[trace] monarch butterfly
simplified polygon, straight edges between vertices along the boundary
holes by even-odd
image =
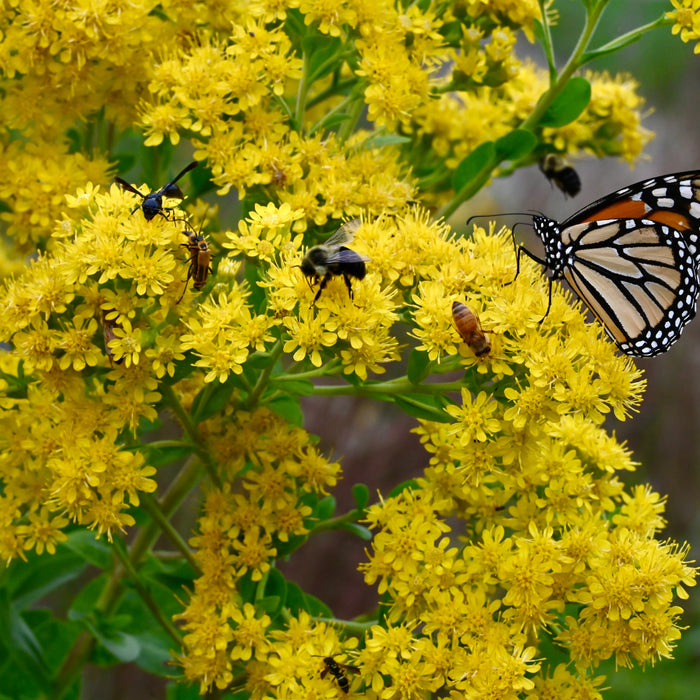
[[[621,189],[588,205],[561,223],[542,215],[532,216],[534,229],[543,242],[545,253],[544,261],[523,247],[518,247],[516,277],[522,252],[544,266],[549,275],[549,313],[552,280],[564,277],[578,296],[598,319],[621,350],[628,355],[650,357],[663,353],[679,338],[685,325],[695,316],[699,290],[698,281],[700,226],[700,171],[689,171],[647,179]]]
[[[572,197],[579,193],[581,186],[581,182],[577,171],[566,162],[561,156],[551,153],[548,154],[540,161],[539,166],[543,174],[561,190],[564,194]]]

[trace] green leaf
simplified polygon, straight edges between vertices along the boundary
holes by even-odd
[[[141,652],[141,645],[134,635],[126,633],[120,630],[108,628],[104,628],[88,623],[88,627],[98,642],[122,663],[128,663],[136,660]]]
[[[94,532],[81,529],[73,532],[68,536],[68,540],[60,546],[69,549],[80,556],[84,561],[92,564],[102,570],[110,569],[112,562],[112,553],[111,549],[104,541],[96,539]]]
[[[330,519],[334,515],[336,508],[336,499],[332,496],[327,496],[318,503],[315,515],[321,521]]]
[[[401,483],[397,485],[389,492],[388,497],[390,498],[394,498],[400,494],[405,490],[418,490],[418,485],[416,479],[411,479]]]
[[[365,142],[363,147],[368,148],[381,148],[385,146],[398,145],[412,142],[410,138],[396,134],[388,133],[379,133],[371,135]]]
[[[364,526],[354,523],[342,523],[341,528],[349,531],[353,534],[357,536],[361,539],[365,541],[371,541],[373,536],[371,530]]]
[[[0,648],[4,647],[12,656],[16,663],[21,665],[31,676],[33,680],[48,689],[50,675],[49,668],[45,660],[42,647],[31,628],[19,613],[17,606],[10,602],[6,589],[0,593]]]
[[[266,403],[267,407],[288,421],[291,425],[299,426],[303,426],[303,413],[298,400],[295,396],[289,395],[283,395],[275,398]]]
[[[459,163],[453,175],[452,181],[452,185],[455,192],[459,192],[470,183],[489,172],[496,162],[496,150],[493,142],[489,141],[481,144]]]
[[[591,85],[584,77],[573,77],[566,85],[539,121],[539,126],[556,128],[564,126],[574,121],[584,111],[590,100],[591,94]]]
[[[499,161],[505,160],[509,160],[513,161],[518,160],[532,151],[536,147],[538,142],[536,137],[531,131],[523,129],[516,129],[498,139],[495,143],[496,154]]]
[[[26,562],[19,561],[14,563],[6,574],[5,584],[19,610],[25,609],[51,592],[74,580],[84,571],[86,564],[84,559],[68,549],[60,546],[54,556],[45,556],[29,555]]]
[[[310,84],[329,74],[339,66],[339,56],[343,49],[343,45],[340,39],[323,35],[319,32],[314,32],[312,35],[305,37],[302,43],[306,65],[307,82]]]
[[[215,414],[225,406],[229,399],[235,387],[234,382],[230,376],[225,383],[214,382],[207,383],[198,393],[193,402],[191,410],[192,421],[196,424]]]
[[[432,367],[432,363],[427,353],[413,348],[409,356],[407,367],[407,377],[412,384],[419,384],[429,376]]]
[[[296,615],[300,611],[305,611],[315,617],[333,617],[333,612],[321,600],[310,594],[303,592],[301,588],[295,583],[288,581],[287,586],[288,591],[287,594],[286,606],[291,613]]]
[[[450,402],[442,396],[426,394],[403,394],[394,397],[395,403],[406,413],[420,419],[446,423],[451,421],[450,416],[445,413],[444,409]]]
[[[623,48],[637,41],[641,38],[641,34],[628,33],[593,50],[584,52],[581,58],[581,63],[587,63],[593,60],[618,51]]]
[[[355,500],[356,506],[359,511],[364,511],[368,506],[370,498],[370,492],[368,486],[362,483],[355,483],[352,488],[352,493]]]

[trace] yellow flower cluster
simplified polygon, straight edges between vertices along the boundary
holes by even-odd
[[[628,451],[602,429],[606,415],[624,419],[640,404],[642,375],[555,285],[546,319],[548,287],[534,262],[524,259],[517,281],[511,232],[477,228],[460,238],[422,207],[454,196],[455,173],[468,155],[524,126],[535,147],[503,158],[515,168],[535,161],[543,150],[637,158],[651,136],[641,125],[642,100],[631,77],[586,73],[593,96],[579,117],[560,127],[528,123],[555,79],[516,54],[520,33],[533,40],[543,4],[532,0],[397,3],[390,0],[256,0],[240,3],[80,0],[70,3],[23,0],[7,4],[0,20],[2,219],[13,242],[12,258],[33,254],[0,294],[0,406],[0,561],[56,551],[78,525],[110,539],[134,525],[137,505],[155,514],[156,467],[184,455],[190,459],[177,476],[193,491],[206,474],[202,508],[189,544],[164,517],[159,521],[196,574],[171,636],[183,644],[177,657],[186,678],[208,689],[241,688],[254,698],[339,698],[352,687],[372,698],[417,700],[433,693],[458,698],[601,697],[596,667],[606,657],[626,666],[670,655],[679,634],[677,599],[695,582],[686,547],[656,540],[664,525],[662,499],[645,487],[626,490],[617,473],[635,468]],[[395,403],[422,419],[416,431],[431,461],[422,478],[370,508],[355,491],[357,510],[334,517],[332,493],[342,473],[302,427],[300,396],[357,393]],[[375,533],[361,570],[384,598],[377,617],[331,625],[332,611],[284,578],[275,565],[317,531],[345,525],[368,537],[362,516]],[[189,217],[169,199],[162,214],[146,220],[138,195],[107,183],[114,160],[128,170],[133,128],[141,128],[154,155],[143,166],[148,179],[166,167],[175,144],[190,143],[202,164],[193,174],[197,186],[210,179],[221,197],[236,191],[241,220],[220,225],[206,203],[193,204]],[[366,265],[366,274],[349,275],[328,266],[310,274],[304,257],[354,217],[361,222],[348,246]],[[493,349],[481,359],[461,340],[451,315],[454,300],[478,312]],[[684,41],[696,41],[697,0],[674,2],[668,21]],[[172,415],[184,435],[156,442],[152,431]],[[101,601],[120,590],[115,572]],[[558,645],[567,664],[548,651]],[[18,267],[3,260],[2,275]]]
[[[187,654],[181,658],[187,677],[201,682],[203,689],[213,683],[222,688],[231,684],[233,666],[250,661],[252,655],[261,663],[267,654],[280,655],[281,651],[264,633],[271,619],[257,616],[250,604],[241,605],[232,594],[241,584],[242,579],[258,582],[267,576],[274,559],[292,550],[309,531],[312,522],[318,519],[315,509],[320,499],[335,487],[341,476],[340,464],[328,462],[313,445],[310,437],[303,429],[295,427],[267,408],[259,408],[249,412],[241,409],[206,420],[201,427],[202,439],[216,463],[226,486],[208,491],[204,500],[203,515],[198,519],[197,532],[189,543],[196,548],[195,558],[202,571],[186,609],[177,617],[183,622]],[[329,635],[319,629],[317,633],[319,644],[329,645]],[[234,493],[230,487],[239,478],[243,489]],[[314,668],[318,664],[307,658],[307,665]]]
[[[695,42],[694,53],[700,53],[700,0],[670,0],[675,9],[666,14],[667,19],[673,22],[673,26],[672,31],[674,35],[680,35],[681,40],[686,43]]]

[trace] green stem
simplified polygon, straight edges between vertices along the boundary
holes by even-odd
[[[191,420],[190,414],[186,411],[178,399],[172,387],[167,384],[161,384],[161,390],[169,406],[184,429],[189,436],[213,484],[219,488],[222,486],[218,475],[214,467],[213,461],[195,425]],[[206,390],[211,391],[211,384],[208,384]]]
[[[265,389],[268,385],[271,374],[283,350],[283,345],[281,341],[277,341],[271,351],[271,355],[269,363],[261,373],[255,386],[250,393],[245,403],[248,408],[256,406],[260,397]]]
[[[137,572],[126,553],[121,547],[115,547],[114,549],[122,565],[129,575],[134,588],[151,612],[154,617],[173,640],[179,648],[182,644],[182,637],[179,631],[167,616],[165,616],[154,599],[151,594],[141,581]]]
[[[141,497],[144,508],[160,526],[162,531],[190,565],[195,572],[197,576],[201,575],[201,571],[188,546],[184,539],[165,516],[156,500],[147,494]]]
[[[569,59],[549,89],[541,98],[531,113],[517,128],[529,130],[534,130],[543,116],[565,87],[575,71],[585,62],[582,58],[596,28],[607,1],[603,0],[594,5],[587,17],[583,31]],[[460,205],[475,195],[488,181],[503,159],[496,156],[483,171],[479,173],[463,187],[460,191],[456,193],[452,200],[437,213],[436,219],[442,218],[446,219],[453,214]]]
[[[362,514],[360,510],[354,509],[338,517],[328,519],[321,522],[309,530],[309,536],[319,532],[334,530],[341,528],[345,523],[355,523]]]
[[[314,395],[334,396],[339,395],[351,395],[374,396],[412,394],[438,394],[452,392],[459,392],[464,386],[463,382],[459,381],[442,383],[416,384],[411,383],[405,376],[399,378],[377,383],[357,386],[352,384],[314,386]]]
[[[365,622],[361,622],[349,620],[342,620],[334,618],[320,617],[311,617],[312,622],[323,623],[333,626],[334,628],[341,627],[350,636],[362,636],[378,623],[376,619]]]
[[[73,685],[95,647],[95,639],[86,631],[80,635],[58,672],[54,681],[51,696],[52,700],[61,700]],[[201,477],[201,469],[197,460],[191,459],[173,480],[161,501],[160,507],[166,518],[171,517]],[[114,566],[111,574],[94,606],[95,611],[106,618],[116,609],[123,593],[123,578],[126,571],[123,564],[119,563]],[[158,524],[152,521],[139,531],[129,548],[128,559],[132,568],[137,569],[139,564],[161,534]]]

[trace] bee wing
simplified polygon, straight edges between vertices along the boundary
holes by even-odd
[[[356,232],[359,228],[362,222],[358,217],[345,223],[333,234],[325,241],[324,245],[331,246],[339,246],[348,243],[352,241]]]
[[[339,263],[353,263],[370,261],[369,257],[360,254],[354,251],[344,247],[340,247],[333,251],[331,255],[329,255],[326,261],[326,264]]]

